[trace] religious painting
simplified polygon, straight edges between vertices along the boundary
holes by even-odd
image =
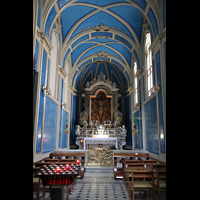
[[[103,124],[105,122],[103,121],[111,120],[111,98],[107,98],[105,93],[102,91],[100,91],[97,95],[97,97],[95,98],[91,98],[91,120],[94,121],[92,120],[98,121],[99,124]]]

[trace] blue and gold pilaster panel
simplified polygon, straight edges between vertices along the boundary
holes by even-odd
[[[46,65],[47,57],[47,53],[43,48],[43,60],[42,65],[41,76],[40,93],[40,101],[39,106],[38,123],[37,131],[36,142],[36,153],[42,152],[41,151],[41,146],[42,132],[43,116],[44,100],[44,93],[42,93],[42,85],[45,85],[45,79]]]
[[[160,141],[161,153],[165,154],[165,140],[164,123],[163,108],[162,93],[162,89],[161,74],[160,57],[160,50],[159,50],[156,55],[156,60],[157,76],[157,84],[160,85],[160,92],[158,94],[158,100],[159,116],[159,125]]]
[[[145,100],[145,87],[146,89],[145,84],[145,77],[147,76],[143,75],[143,90],[144,94],[143,92],[144,98],[144,102]]]
[[[156,84],[155,70],[155,60],[153,60],[153,86],[157,85]]]
[[[50,60],[48,58],[48,62],[47,75],[47,81],[46,85],[48,85],[49,75],[49,70]]]
[[[144,108],[145,114],[145,124],[146,142],[146,150],[147,150],[152,153],[159,154],[159,145],[158,130],[157,115],[157,111],[156,96],[149,101],[149,102],[145,104]]]
[[[38,11],[37,16],[37,25],[39,29],[40,27],[40,0],[38,0],[38,9],[37,13]]]
[[[163,0],[163,15],[164,25],[164,29],[166,26],[166,0]]]
[[[75,145],[75,129],[77,124],[78,126],[78,104],[79,100],[78,96],[72,95],[71,114],[72,112],[71,119],[71,123],[70,138],[70,145]]]
[[[55,148],[56,142],[56,138],[57,120],[57,113],[58,105],[53,101],[47,97],[46,98],[45,109],[44,124],[43,141],[42,149],[42,153],[46,153],[54,150]]]
[[[141,135],[140,132],[141,134],[140,129],[140,123],[139,116],[140,118],[139,114],[139,110],[137,110],[133,115],[135,130],[139,131],[137,132],[138,133],[134,135],[134,144],[135,142],[134,146],[135,148],[140,149],[140,139]]]
[[[135,49],[134,49],[133,53],[135,56],[135,57],[137,60],[138,69],[140,69],[140,64],[138,55]]]
[[[60,75],[58,73],[58,80],[57,85],[58,83],[57,88],[57,100],[58,102],[59,94],[59,84],[60,80],[59,82],[60,78]]]
[[[130,101],[131,97],[130,95],[128,96],[126,96],[125,99],[125,125],[127,130],[126,143],[128,145],[132,145],[132,132],[131,123],[132,125],[131,121],[131,117],[130,115],[131,113],[131,108],[130,110],[131,104],[130,106],[131,99]]]
[[[62,116],[62,135],[61,148],[66,148],[68,143],[68,137],[64,131],[65,129],[66,131],[67,124],[69,128],[68,121],[68,116],[69,116],[68,112],[66,112],[63,108],[62,114],[63,118]]]
[[[62,116],[63,110],[61,105],[60,114],[60,120],[59,135],[59,140],[58,147],[59,149],[61,145],[59,144],[61,144],[61,140],[62,126]],[[62,106],[63,98],[63,84],[64,80],[62,78],[61,89],[61,104]]]
[[[138,92],[139,90],[139,95],[140,109],[139,108],[140,112],[140,123],[141,137],[141,148],[143,148],[143,136],[142,121],[142,108],[141,104],[142,106],[141,97],[141,78],[139,81],[139,87]]]
[[[58,144],[58,148],[60,148],[61,144],[61,135],[62,129],[61,131],[62,126],[61,128],[62,124],[62,114],[63,110],[61,105],[60,114],[60,118],[59,131],[59,137]]]
[[[35,70],[37,70],[37,66],[38,54],[38,41],[36,39],[35,46],[35,52],[34,56],[35,54],[35,60],[36,62],[35,66]]]

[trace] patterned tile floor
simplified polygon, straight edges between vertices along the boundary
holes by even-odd
[[[114,180],[113,168],[87,168],[85,172],[84,177],[83,179],[78,179],[74,187],[69,196],[69,200],[108,200],[106,199],[113,200],[118,200],[129,199],[129,196],[124,184],[122,180]],[[135,200],[148,200],[148,194],[146,195],[142,192],[135,192]],[[165,193],[161,193],[161,200],[166,200],[166,195]],[[64,200],[67,200],[67,194],[65,190],[64,195]],[[49,198],[49,194],[47,191],[45,194],[45,198]],[[40,193],[40,198],[38,199],[42,200],[42,190]],[[36,199],[36,195],[37,194],[33,193],[33,199]],[[154,199],[158,200],[158,194],[156,194],[156,198]],[[153,199],[151,192],[151,199]]]

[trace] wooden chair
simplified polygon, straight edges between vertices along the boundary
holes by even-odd
[[[153,191],[153,200],[155,200],[155,190],[154,181],[153,170],[149,171],[151,170],[145,171],[147,170],[132,170],[132,180],[129,185],[128,190],[130,200],[133,199],[133,200],[135,199],[134,192],[136,190],[141,190],[148,189],[149,199],[150,200],[150,189],[154,190]],[[142,180],[134,180],[138,178],[139,179],[141,178]],[[146,177],[149,181],[145,181]],[[131,196],[131,192],[132,190],[132,194]]]
[[[166,170],[166,164],[154,164],[153,163],[152,168],[153,171],[162,170]]]
[[[140,163],[130,163],[132,164],[128,164],[126,170],[125,168],[125,172],[124,177],[125,177],[124,182],[126,189],[129,187],[129,184],[132,177],[132,171],[135,170],[144,170],[144,164]]]
[[[36,199],[39,200],[39,197],[40,187],[42,184],[42,182],[40,178],[35,177],[35,176],[37,172],[40,168],[41,167],[33,167],[33,192],[37,191],[36,192]]]
[[[148,161],[149,157],[149,153],[127,153],[123,152],[125,153],[113,153],[114,163],[114,179],[116,179],[120,173],[121,172],[117,171],[117,160],[118,158],[122,158],[123,160],[128,157],[131,159],[145,160],[147,159]],[[124,165],[124,162],[121,163]],[[123,167],[124,169],[124,166]]]
[[[154,173],[154,179],[157,179],[157,172],[156,174],[157,170],[166,170],[166,164],[153,164],[152,167],[152,169]]]
[[[153,164],[157,164],[157,160],[142,160],[143,165],[144,163],[145,170],[152,170],[152,166]]]
[[[125,182],[125,176],[126,170],[129,164],[130,165],[136,163],[140,163],[140,161],[138,160],[124,160],[123,171],[123,182]]]
[[[155,186],[155,188],[156,188],[158,192],[158,196],[159,200],[161,199],[160,196],[160,189],[165,189],[165,191],[166,193],[166,170],[157,170],[156,174],[157,172],[157,181],[154,182]],[[161,179],[165,179],[165,180],[159,180]]]
[[[35,172],[37,168],[38,170],[37,171],[44,165],[51,165],[51,162],[35,162],[34,165],[35,163],[35,167],[32,168],[36,168],[34,170]],[[43,185],[43,189],[42,187],[43,191],[43,198],[45,195],[46,188],[49,192],[49,197],[51,197],[50,188],[51,187],[47,188],[47,187]],[[37,182],[38,178],[36,178],[33,180]],[[42,185],[42,181],[40,180],[41,185]]]

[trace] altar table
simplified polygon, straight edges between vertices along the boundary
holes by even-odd
[[[114,137],[108,138],[95,138],[88,137],[84,138],[84,150],[88,149],[87,146],[88,145],[92,145],[90,144],[95,145],[100,145],[98,144],[103,145],[109,145],[109,146],[113,145],[117,146],[115,147],[118,148],[117,143],[117,138],[112,138]],[[96,146],[95,148],[97,148]]]

